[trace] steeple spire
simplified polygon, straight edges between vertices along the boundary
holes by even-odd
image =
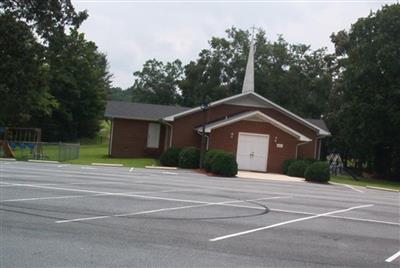
[[[252,34],[252,38],[250,44],[248,59],[246,69],[245,76],[242,89],[242,93],[249,92],[254,92],[254,56],[255,50],[254,31],[255,27],[253,25],[252,30],[253,30]]]

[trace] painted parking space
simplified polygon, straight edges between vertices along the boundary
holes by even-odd
[[[2,167],[0,184],[1,228],[2,244],[1,259],[5,267],[24,266],[29,262],[33,266],[131,266],[186,266],[190,263],[195,266],[318,266],[322,264],[336,266],[367,266],[396,265],[398,260],[399,203],[398,193],[371,191],[367,190],[361,195],[345,187],[334,185],[315,185],[307,183],[210,177],[179,170],[167,175],[164,171],[106,167],[96,167],[96,170],[86,169],[74,165],[57,168],[50,164],[16,162]],[[47,252],[45,256],[37,252]],[[119,258],[109,258],[112,254]]]

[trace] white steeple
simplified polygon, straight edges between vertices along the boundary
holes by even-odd
[[[248,58],[246,69],[245,76],[242,89],[242,93],[249,92],[254,92],[254,55],[255,51],[254,32],[254,26],[253,29],[252,39],[250,43],[249,53]]]

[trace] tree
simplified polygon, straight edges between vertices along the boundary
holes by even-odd
[[[99,129],[101,120],[104,112],[106,93],[110,85],[110,76],[107,70],[108,69],[107,62],[105,55],[97,51],[97,46],[92,42],[86,40],[83,34],[73,29],[70,34],[61,39],[54,39],[50,42],[47,55],[49,68],[49,84],[50,92],[59,102],[59,108],[53,112],[52,116],[44,120],[41,118],[37,118],[38,123],[47,130],[45,137],[50,140],[75,140],[84,137],[94,137]]]
[[[132,101],[157,104],[164,104],[169,105],[178,103],[180,98],[179,91],[179,83],[182,78],[183,68],[182,63],[178,60],[164,64],[163,62],[154,59],[146,61],[142,69],[143,70],[133,73],[136,78],[134,84],[130,89],[133,93]]]
[[[194,106],[199,105],[206,101],[213,101],[233,95],[241,92],[241,88],[244,76],[249,44],[249,32],[233,28],[226,30],[227,38],[212,37],[209,43],[211,48],[202,50],[199,54],[199,58],[185,66],[185,78],[181,83],[183,105],[188,106]]]
[[[280,36],[276,42],[272,42],[266,39],[264,31],[260,30],[255,37],[256,48],[255,59],[255,88],[256,92],[300,115],[308,117],[318,117],[326,112],[326,106],[332,83],[331,68],[333,57],[327,53],[325,49],[311,50],[309,46],[303,45],[290,45]],[[213,37],[210,42],[210,48],[202,50],[197,60],[189,63],[185,68],[185,78],[180,84],[182,94],[183,104],[187,106],[193,106],[201,104],[206,96],[213,101],[241,92],[250,41],[250,32],[232,28],[226,31],[228,38],[219,38]]]
[[[41,37],[46,41],[56,33],[64,33],[66,27],[71,27],[68,30],[79,28],[80,24],[88,17],[87,11],[76,12],[70,0],[42,0],[38,1],[26,0],[2,0],[0,3],[0,10],[8,14],[10,14],[14,17],[25,22]]]
[[[57,103],[48,91],[46,80],[46,71],[44,55],[43,47],[37,43],[28,26],[23,21],[17,21],[10,15],[2,14],[0,17],[0,97],[0,126],[27,126],[31,119],[32,115],[41,116],[50,114],[53,108],[55,108]]]
[[[335,45],[340,69],[336,90],[342,103],[337,111],[336,123],[340,129],[339,135],[346,141],[345,146],[349,146],[351,156],[359,160],[359,167],[363,163],[367,163],[369,168],[384,176],[395,173],[400,175],[400,67],[398,63],[400,56],[400,4],[386,5],[386,6],[365,18],[358,19],[348,32],[344,30],[330,36]]]
[[[10,47],[7,56],[4,74],[10,74],[7,88],[3,86],[7,99],[10,98],[8,110],[14,112],[17,108],[23,111],[24,120],[17,121],[12,118],[19,113],[6,113],[12,123],[19,126],[24,122],[28,126],[42,127],[44,140],[73,140],[83,137],[93,137],[100,127],[100,120],[103,116],[106,93],[109,87],[110,76],[107,70],[107,61],[105,55],[97,51],[96,45],[92,42],[85,40],[84,35],[78,32],[79,25],[88,17],[86,11],[76,12],[70,0],[51,0],[37,1],[23,0],[19,1],[3,0],[0,4],[0,13],[13,19],[25,27],[26,41],[18,36],[18,32],[13,35],[7,27],[2,28],[11,37],[6,45]],[[18,80],[22,69],[25,78]],[[36,40],[33,36],[37,36]],[[11,47],[15,44],[15,48]]]
[[[122,101],[131,101],[132,99],[132,87],[129,88],[124,90],[122,88],[118,87],[111,87],[108,89],[107,96],[107,100]]]

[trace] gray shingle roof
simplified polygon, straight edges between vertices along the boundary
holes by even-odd
[[[322,119],[305,119],[305,120],[314,125],[328,132],[330,132],[324,120]]]
[[[129,102],[117,101],[108,101],[105,112],[105,117],[113,118],[136,119],[148,120],[155,121],[168,116],[191,109],[186,107],[163,105],[150,104]]]

